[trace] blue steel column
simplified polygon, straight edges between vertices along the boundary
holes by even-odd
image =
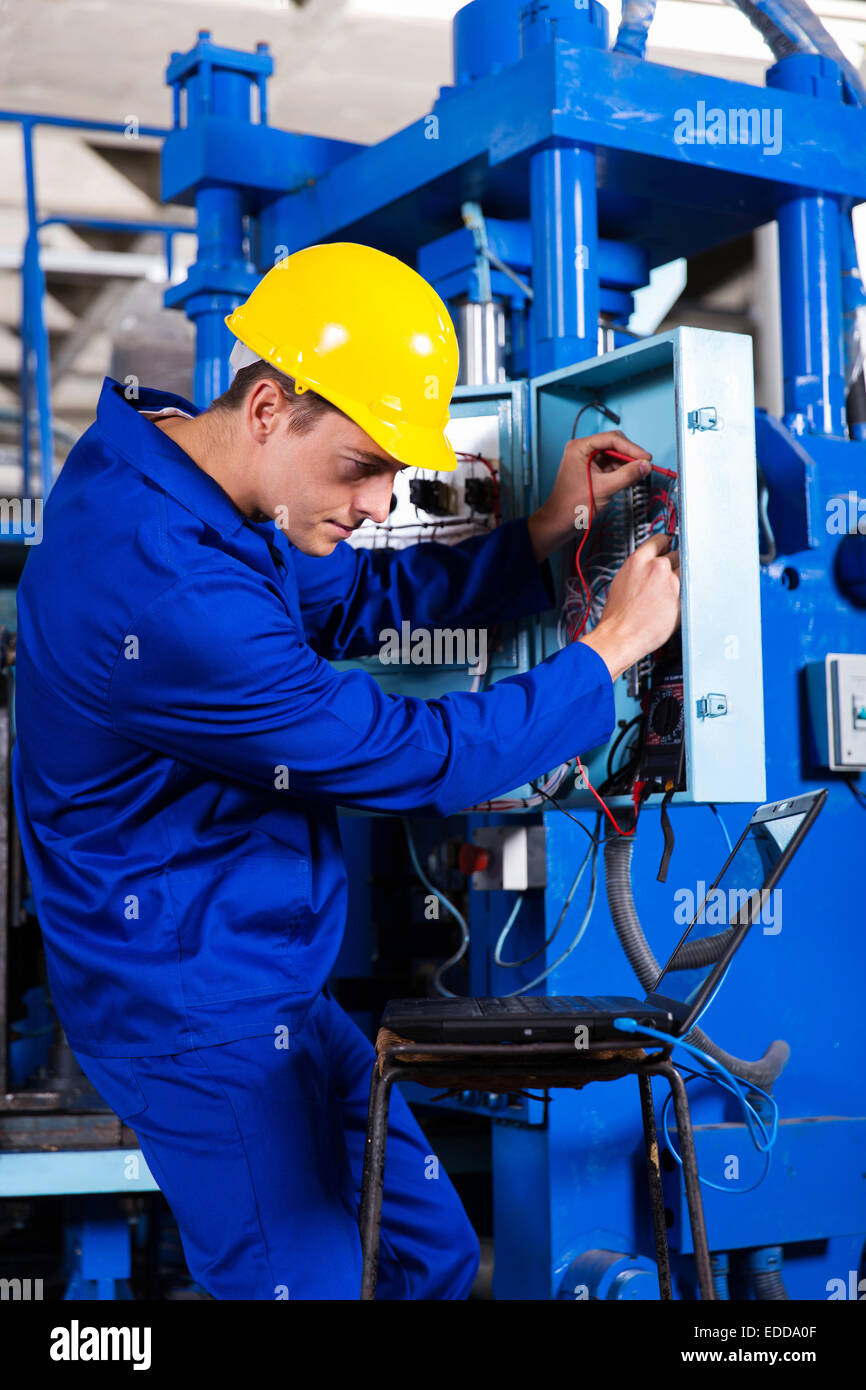
[[[533,288],[530,372],[535,375],[597,356],[600,300],[599,276],[596,161],[594,149],[571,142],[557,142],[532,155],[530,163],[530,211],[532,228]],[[520,13],[522,55],[560,39],[575,45],[607,48],[608,16],[603,7],[592,0],[579,7],[570,0],[549,0],[525,5]]]
[[[164,297],[167,306],[183,308],[196,327],[196,359],[194,393],[196,403],[205,407],[230,385],[229,358],[234,341],[223,321],[255,284],[257,278],[245,244],[247,212],[256,210],[245,181],[250,167],[239,160],[249,133],[266,127],[266,80],[273,68],[266,44],[258,44],[255,54],[247,55],[213,45],[209,31],[201,30],[195,47],[187,54],[174,54],[166,76],[174,91],[175,136],[197,130],[203,148],[209,123],[218,122],[230,172],[223,183],[212,164],[201,177],[199,144],[187,146],[197,216],[198,255],[183,284],[170,288]],[[252,92],[258,95],[258,122],[253,124]]]
[[[530,161],[530,197],[532,244],[532,326],[529,354],[530,376],[596,356],[598,352],[599,286],[596,163],[593,149],[563,140],[533,154]],[[536,49],[560,40],[572,45],[607,48],[608,16],[602,5],[593,0],[577,5],[574,0],[476,0],[459,11],[454,22],[454,70],[456,83],[461,86],[502,70]]]
[[[195,401],[206,405],[230,386],[228,360],[234,340],[224,322],[225,318],[237,305],[237,295],[212,290],[205,293],[192,295],[186,302],[186,312],[196,325],[196,360],[194,380]],[[242,192],[232,188],[205,188],[196,193],[196,207],[198,222],[198,263],[215,267],[247,264],[244,252],[244,210]]]
[[[590,150],[567,143],[533,154],[530,164],[530,204],[532,229],[533,281],[531,375],[537,375],[597,355],[599,306],[598,245],[595,154]]]
[[[22,489],[25,496],[31,484],[30,468],[31,382],[35,376],[36,399],[41,475],[41,496],[46,499],[53,482],[53,427],[50,388],[50,348],[44,313],[45,283],[39,256],[39,240],[33,147],[33,129],[31,121],[22,121],[28,230],[22,268],[22,351],[21,384],[22,430],[21,438],[23,481]]]
[[[777,214],[779,232],[785,422],[793,432],[847,437],[842,304],[842,280],[839,197],[819,192],[790,198],[780,204]],[[842,99],[839,67],[829,59],[815,55],[796,54],[781,60],[767,72],[767,85],[827,99]]]

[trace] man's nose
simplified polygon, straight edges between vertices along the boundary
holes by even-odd
[[[387,520],[391,510],[393,487],[393,479],[384,476],[381,480],[377,479],[375,485],[371,484],[369,491],[365,491],[363,497],[359,498],[360,508],[368,517],[377,523],[382,524]]]

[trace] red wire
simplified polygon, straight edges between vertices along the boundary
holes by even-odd
[[[606,804],[591,784],[579,756],[575,757],[578,770],[587,788],[598,802],[618,833],[622,836],[627,837],[634,835],[637,825],[637,819],[639,815],[638,797],[643,784],[636,782],[632,790],[632,800],[635,812],[635,825],[629,830],[624,830],[619,826]]]
[[[586,606],[582,623],[571,640],[577,640],[582,633],[588,620],[591,600],[588,587],[581,568],[580,561],[581,554],[593,522],[595,507],[591,475],[591,466],[594,459],[601,454],[614,452],[603,449],[596,449],[590,453],[587,459],[587,483],[590,502],[589,518],[576,552],[575,561],[576,572],[580,580],[584,593]]]
[[[586,610],[583,620],[573,640],[577,640],[583,631],[589,616],[590,598],[588,588],[580,564],[580,557],[593,520],[595,507],[591,476],[591,465],[598,455],[603,454],[623,462],[633,462],[631,458],[614,450],[601,448],[593,451],[587,459],[587,479],[590,502],[590,510],[589,521],[577,549],[575,560],[576,570],[584,590],[586,601]],[[618,824],[603,800],[592,786],[579,757],[576,757],[577,768],[585,784],[597,801],[619,835],[629,837],[635,834],[639,812],[638,798],[643,784],[635,781],[632,791],[632,801],[635,813],[635,825],[629,830],[623,830]],[[658,471],[674,477],[669,470],[658,469]]]
[[[612,459],[624,462],[634,462],[633,458],[611,448],[599,448],[592,451],[587,458],[587,481],[590,503],[590,512],[588,522],[576,552],[575,561],[576,572],[580,580],[584,593],[586,607],[582,623],[571,639],[576,641],[582,633],[588,620],[591,601],[588,587],[580,563],[581,555],[594,519],[595,505],[591,474],[591,467],[594,460],[600,455],[605,455]]]

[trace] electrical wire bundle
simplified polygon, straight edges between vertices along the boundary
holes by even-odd
[[[610,447],[592,450],[586,462],[589,515],[579,541],[575,541],[570,554],[564,550],[561,589],[564,597],[556,632],[560,648],[574,641],[597,624],[603,613],[611,581],[632,549],[655,533],[676,534],[677,517],[673,491],[678,477],[674,471],[655,466],[648,478],[610,499],[599,523],[593,528],[597,510],[592,485],[592,464],[598,456],[621,462],[631,462],[631,458]],[[591,783],[578,757],[553,769],[543,787],[530,797],[494,799],[465,810],[493,810],[532,809],[562,785],[574,761],[579,776],[621,834],[632,835],[635,829],[621,830]],[[641,788],[635,783],[641,734],[626,748],[627,760],[615,772],[611,763],[621,738],[616,739],[608,757],[607,776],[601,788],[607,794],[632,794],[636,826]],[[578,410],[571,433],[574,440],[582,413],[594,408],[618,425],[621,418],[596,399]],[[592,530],[592,543],[582,564],[582,555]],[[477,675],[471,689],[480,690],[481,680]],[[645,718],[642,714],[630,723],[629,729]]]
[[[571,768],[571,760],[561,764],[546,775],[546,781],[528,797],[504,797],[487,801],[465,808],[462,813],[487,812],[520,809],[532,809],[541,805],[545,797],[551,797],[557,791]]]
[[[598,454],[622,461],[632,461],[613,449],[593,451],[587,462],[587,475],[591,499],[589,524],[580,540],[564,555],[561,582],[563,601],[557,632],[560,648],[596,626],[601,618],[611,582],[629,554],[652,535],[660,533],[673,537],[678,529],[674,490],[677,476],[673,471],[656,467],[647,478],[611,498],[595,526],[585,560],[582,555],[595,510],[591,484],[591,464]]]
[[[596,814],[594,833],[578,822],[589,838],[589,844],[565,900],[557,921],[551,933],[537,949],[521,960],[502,960],[502,951],[524,904],[524,894],[517,897],[494,948],[494,962],[502,968],[513,969],[522,967],[534,960],[550,947],[564,922],[587,865],[591,865],[590,894],[581,921],[570,943],[558,958],[533,979],[501,997],[518,996],[543,983],[574,951],[584,936],[597,900],[599,835],[601,823],[601,812]],[[454,904],[431,881],[420,866],[409,821],[403,818],[403,824],[413,868],[422,883],[448,911],[457,923],[461,937],[457,950],[436,969],[433,978],[434,989],[443,997],[456,997],[442,982],[443,974],[463,959],[471,942],[467,921]]]
[[[563,553],[561,581],[563,603],[557,630],[559,646],[563,647],[596,626],[602,615],[610,584],[628,552],[628,503],[623,493],[613,497],[595,525],[588,544],[586,560],[582,568],[579,557],[577,540]]]
[[[595,830],[590,835],[590,842],[566,897],[555,926],[550,934],[536,950],[520,960],[502,960],[502,950],[518,916],[524,900],[523,893],[518,897],[494,947],[494,963],[502,968],[515,969],[527,965],[550,947],[562,926],[587,865],[591,862],[590,895],[580,923],[570,943],[560,956],[533,979],[516,989],[498,997],[512,997],[520,995],[544,982],[572,953],[583,938],[591,917],[597,897],[597,869],[601,812],[596,814]]]

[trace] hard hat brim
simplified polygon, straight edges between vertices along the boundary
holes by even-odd
[[[410,467],[439,471],[454,471],[457,467],[457,459],[453,447],[445,434],[435,430],[405,423],[392,423],[384,421],[366,407],[353,400],[342,399],[339,393],[332,393],[310,383],[311,389],[342,411],[377,444],[396,460]]]
[[[457,460],[453,447],[444,432],[404,422],[389,422],[376,415],[369,407],[344,393],[332,390],[306,374],[294,363],[283,364],[284,355],[274,351],[273,346],[251,333],[238,331],[236,312],[226,317],[225,321],[235,337],[264,360],[272,363],[276,370],[290,377],[298,384],[327,400],[349,418],[394,459],[408,466],[437,471],[456,471]]]

